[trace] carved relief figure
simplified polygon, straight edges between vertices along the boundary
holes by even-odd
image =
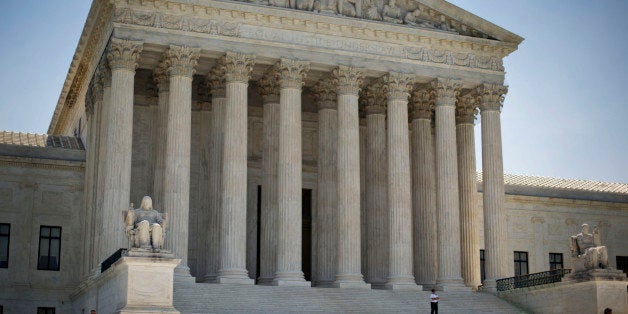
[[[407,13],[404,18],[403,20],[405,24],[413,26],[423,27],[430,28],[436,28],[434,24],[433,24],[428,21],[421,18],[422,12],[418,9],[415,10]]]
[[[383,12],[383,20],[388,22],[401,24],[404,22],[401,20],[402,16],[402,11],[396,4],[396,0],[389,0],[388,4],[384,5]]]
[[[296,0],[296,8],[300,10],[304,10],[311,11],[313,10],[314,2],[314,0]]]
[[[289,4],[288,0],[269,0],[268,2],[270,6],[282,7],[285,8],[289,7],[290,3]]]
[[[589,233],[589,224],[583,224],[582,227],[581,233],[570,237],[570,248],[571,256],[575,258],[574,265],[574,271],[601,268],[607,268],[608,264],[607,247],[601,245],[600,235],[597,227],[593,228],[593,233]]]
[[[340,14],[351,17],[356,17],[356,0],[339,0],[338,3],[338,9]]]
[[[336,14],[338,13],[338,5],[336,0],[316,0],[314,3],[314,10],[321,13]]]
[[[375,0],[366,0],[364,3],[364,17],[368,19],[381,21],[382,17],[375,2]]]
[[[128,211],[123,211],[123,217],[125,225],[126,235],[132,248],[138,248],[150,250],[158,252],[163,248],[164,238],[166,227],[166,218],[160,213],[152,207],[152,199],[148,196],[144,196],[141,203],[140,208],[133,209],[131,203],[131,207]]]

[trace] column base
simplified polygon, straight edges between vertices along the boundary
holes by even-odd
[[[178,265],[174,270],[174,274],[173,279],[178,282],[195,283],[196,283],[196,281],[195,277],[191,276],[189,267]]]
[[[334,281],[328,280],[324,280],[326,281],[317,281],[314,283],[313,284],[314,287],[331,288],[333,287]]]
[[[389,278],[385,285],[384,285],[383,289],[390,290],[403,290],[418,291],[422,291],[423,287],[415,283],[413,278],[410,276],[408,277],[399,277]]]
[[[215,282],[221,284],[231,284],[252,285],[255,283],[254,280],[248,277],[248,272],[244,269],[223,269],[219,270],[219,274],[217,277]]]
[[[311,287],[311,283],[304,280],[303,273],[299,271],[300,272],[278,272],[276,273],[272,283],[273,286],[294,286]]]
[[[206,283],[216,283],[217,281],[217,276],[215,275],[207,275],[203,278],[203,282]]]
[[[497,292],[497,288],[496,279],[486,279],[483,281],[482,290],[483,291],[489,292],[493,293],[495,293]]]
[[[334,288],[353,289],[371,289],[371,285],[362,281],[337,281],[332,284],[333,289]]]
[[[445,279],[437,279],[434,289],[440,291],[471,291],[474,290],[470,287],[469,287],[464,284],[464,280],[461,278],[449,278]]]
[[[258,278],[257,280],[257,284],[260,285],[266,285],[268,286],[272,285],[273,281],[273,278],[271,277],[266,277],[264,278]]]

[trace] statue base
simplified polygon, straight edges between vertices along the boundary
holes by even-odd
[[[108,269],[97,277],[86,281],[71,297],[75,312],[82,312],[89,313],[92,309],[99,313],[180,313],[173,307],[173,278],[174,268],[180,263],[180,259],[175,259],[171,253],[166,251],[155,253],[150,250],[136,249],[131,249]]]
[[[597,269],[583,270],[570,273],[565,276],[562,281],[565,282],[572,282],[595,281],[624,281],[627,279],[626,275],[623,271],[612,268],[605,269]]]

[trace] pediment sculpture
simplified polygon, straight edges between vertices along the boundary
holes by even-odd
[[[123,216],[126,234],[131,249],[135,249],[148,250],[154,252],[160,252],[163,248],[167,217],[165,213],[163,214],[154,209],[152,203],[152,198],[149,196],[144,196],[139,208],[134,209],[132,203],[128,210],[123,211]]]
[[[594,226],[592,233],[590,232],[588,224],[583,224],[581,232],[570,237],[570,250],[572,258],[574,258],[574,271],[579,271],[595,269],[604,269],[608,267],[608,259],[607,248],[601,244],[600,236],[598,228]]]

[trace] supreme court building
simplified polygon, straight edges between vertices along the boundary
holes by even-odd
[[[502,59],[514,51],[523,38],[442,0],[293,0],[225,1],[207,0],[95,1],[92,6],[46,137],[4,133],[0,176],[0,223],[12,224],[10,240],[35,247],[19,258],[40,260],[41,226],[59,226],[61,248],[56,257],[58,275],[38,274],[33,265],[16,265],[21,271],[0,273],[9,282],[27,285],[25,300],[68,300],[82,283],[101,276],[102,262],[128,245],[120,212],[149,194],[156,209],[167,214],[165,248],[182,261],[174,270],[174,281],[240,285],[305,286],[361,289],[420,290],[430,288],[447,291],[495,290],[495,279],[514,276],[513,251],[526,251],[526,272],[547,271],[547,251],[561,254],[561,267],[569,267],[567,236],[586,220],[605,227],[611,265],[618,267],[615,257],[628,256],[627,236],[628,210],[628,185],[565,181],[551,186],[549,179],[510,176],[504,184],[500,115],[507,90]],[[474,132],[481,132],[482,172],[477,178]],[[21,223],[31,229],[26,240],[20,240],[15,227]],[[30,207],[33,218],[25,223],[15,209]],[[50,288],[46,282],[57,279],[64,288]],[[4,291],[0,299],[20,299]],[[18,256],[11,241],[11,259]],[[43,238],[53,244],[53,235]]]

